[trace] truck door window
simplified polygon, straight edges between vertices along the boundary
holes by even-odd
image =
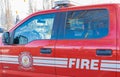
[[[55,16],[55,14],[45,14],[43,15],[38,15],[31,18],[18,27],[14,32],[14,44],[25,44],[34,40],[40,40],[47,39],[51,39],[52,34],[52,30]]]
[[[95,9],[93,10],[89,10],[73,11],[69,11],[67,14],[67,18],[65,27],[64,32],[64,38],[69,39],[95,39],[104,37],[108,35],[109,29],[109,17],[108,10],[104,9]]]

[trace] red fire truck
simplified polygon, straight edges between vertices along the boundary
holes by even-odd
[[[98,5],[82,6],[78,6],[59,8],[62,6],[56,7],[57,9],[42,11],[32,14],[23,20],[8,32],[5,32],[0,42],[0,77],[120,77],[120,4],[102,4]]]

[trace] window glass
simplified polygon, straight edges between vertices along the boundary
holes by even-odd
[[[41,15],[35,16],[31,18],[21,25],[19,25],[21,26],[17,28],[14,33],[14,43],[17,44],[25,44],[34,40],[47,39],[51,39],[52,34],[52,30],[55,16],[55,14],[43,14],[45,15]]]
[[[104,9],[98,9],[96,10],[87,10],[75,11],[71,11],[67,13],[67,18],[64,33],[64,38],[69,39],[93,39],[100,38],[104,37],[108,35],[109,27],[109,17],[108,10]]]

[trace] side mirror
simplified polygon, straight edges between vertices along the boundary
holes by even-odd
[[[9,32],[5,32],[4,34],[3,32],[2,41],[4,44],[9,44],[10,42],[10,33]]]
[[[4,31],[4,29],[2,28],[0,28],[0,33],[3,33]]]

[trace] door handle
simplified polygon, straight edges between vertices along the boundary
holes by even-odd
[[[9,69],[11,67],[7,66],[3,66],[4,69]]]
[[[97,55],[100,56],[111,56],[112,54],[112,50],[110,49],[97,49],[96,52]]]
[[[40,51],[40,53],[45,54],[51,54],[52,53],[52,49],[50,48],[41,48]]]

